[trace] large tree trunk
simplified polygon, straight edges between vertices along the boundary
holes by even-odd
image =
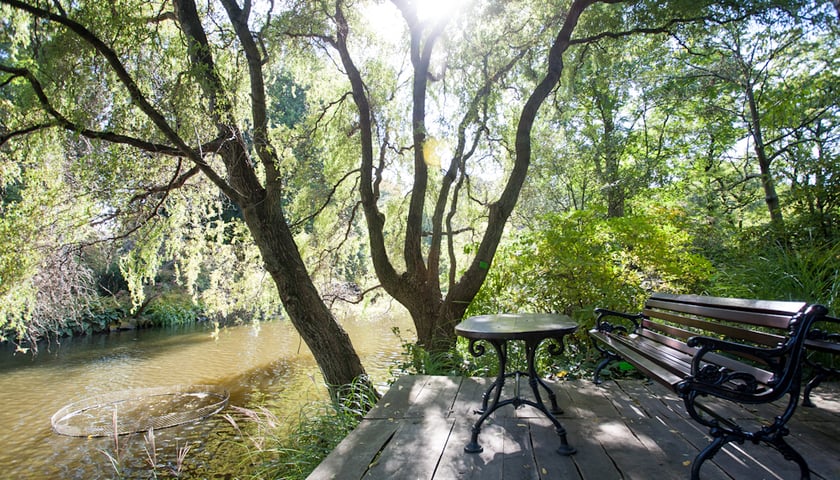
[[[267,110],[261,55],[248,26],[248,10],[243,10],[233,0],[222,0],[248,61],[253,127],[254,152],[265,169],[265,186],[259,179],[242,135],[234,121],[236,117],[221,80],[217,75],[209,46],[193,0],[175,0],[176,14],[191,46],[191,59],[194,64],[202,66],[200,81],[221,138],[228,139],[217,153],[223,160],[228,177],[229,187],[225,192],[242,209],[245,220],[264,261],[266,269],[273,279],[287,314],[314,356],[330,390],[336,397],[346,393],[345,386],[354,384],[369,392],[373,391],[360,360],[353,347],[349,337],[323,302],[303,262],[281,206],[283,189],[280,175],[276,168],[277,160],[268,135]]]
[[[593,93],[595,104],[603,125],[601,141],[601,156],[596,151],[595,165],[602,184],[607,204],[607,217],[612,218],[619,218],[624,216],[625,198],[626,197],[623,182],[620,176],[620,161],[618,149],[616,143],[616,132],[613,103],[608,97],[609,92],[595,90]]]
[[[292,323],[313,354],[327,384],[334,393],[340,387],[360,381],[365,384],[365,371],[346,331],[340,326],[324,303],[310,277],[280,210],[278,199],[267,199],[268,201],[244,207],[243,212],[246,221],[265,262],[265,267],[273,279],[285,309]]]

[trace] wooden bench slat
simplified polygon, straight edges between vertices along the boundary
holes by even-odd
[[[840,354],[840,344],[832,342],[820,340],[806,340],[805,344],[807,348],[822,352],[829,353]]]
[[[637,368],[650,377],[655,379],[662,383],[673,391],[676,391],[676,385],[683,380],[683,376],[677,375],[640,355],[632,349],[626,345],[616,341],[614,337],[593,330],[590,334],[614,350],[625,359],[632,359],[632,362]]]
[[[726,309],[714,307],[708,307],[701,305],[673,303],[650,300],[646,304],[644,313],[655,316],[658,308],[670,312],[678,312],[697,315],[702,317],[713,318],[719,320],[743,323],[757,326],[781,329],[788,329],[791,319],[798,311],[791,313],[784,312],[780,313],[772,312],[747,311],[735,309]]]
[[[651,311],[646,309],[644,313],[650,317],[684,325],[706,332],[718,333],[727,337],[751,342],[757,344],[773,347],[784,343],[786,337],[782,335],[757,331],[730,325],[658,311]],[[665,329],[669,326],[656,322],[653,322],[649,320],[642,321],[647,328],[660,329]],[[685,330],[674,330],[673,335],[681,334],[681,332],[688,332],[688,336],[680,336],[686,339],[697,334],[693,332],[689,332]]]
[[[691,364],[693,353],[696,349],[683,345],[677,348],[670,348],[672,343],[676,343],[673,339],[650,332],[645,332],[637,337],[628,337],[614,336],[610,337],[613,342],[618,342],[628,349],[658,363],[666,369],[683,378],[691,374]],[[774,378],[773,373],[759,368],[746,365],[739,361],[719,354],[711,353],[705,357],[708,361],[703,364],[710,363],[737,371],[742,371],[753,375],[760,384],[765,385]]]
[[[691,372],[691,361],[690,357],[678,354],[681,352],[670,349],[664,349],[661,344],[649,341],[643,338],[630,339],[626,337],[617,336],[614,340],[620,342],[636,352],[656,362],[665,368],[683,378]]]
[[[766,384],[774,378],[774,374],[766,370],[748,365],[736,359],[730,358],[710,351],[704,358],[710,362],[716,365],[734,370],[744,371],[751,374],[761,383]],[[646,329],[641,335],[652,339],[656,342],[667,346],[674,350],[683,353],[688,359],[687,361],[690,365],[690,359],[698,349],[684,344],[669,337]],[[685,374],[687,375],[691,373],[689,369]]]
[[[796,301],[783,301],[744,299],[725,297],[717,297],[687,294],[672,294],[657,292],[650,296],[650,300],[660,300],[677,303],[700,305],[706,305],[712,307],[719,307],[737,309],[743,309],[752,311],[773,312],[779,314],[791,316],[805,309],[808,303]]]

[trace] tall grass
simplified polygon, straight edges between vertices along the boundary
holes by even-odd
[[[299,411],[297,417],[292,419],[278,417],[278,413],[262,407],[251,409],[234,407],[235,416],[227,413],[225,417],[240,435],[236,445],[243,450],[243,464],[241,470],[248,472],[248,478],[262,479],[304,480],[337,445],[357,426],[364,415],[375,403],[376,399],[362,388],[351,388],[358,394],[346,398],[340,402],[321,402],[308,404]]]
[[[825,305],[830,311],[836,314],[840,311],[840,243],[833,245],[811,246],[794,249],[778,246],[729,260],[720,266],[716,277],[712,283],[711,294],[723,296],[785,300],[798,300]]]

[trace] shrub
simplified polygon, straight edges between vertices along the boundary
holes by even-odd
[[[543,217],[541,229],[519,234],[515,241],[500,248],[485,284],[470,306],[468,315],[509,311],[535,311],[565,313],[581,320],[590,319],[586,324],[591,326],[592,310],[597,306],[623,310],[637,310],[648,293],[654,290],[682,292],[703,290],[713,271],[711,263],[693,250],[691,237],[677,225],[680,211],[658,211],[650,214],[615,218],[603,218],[590,211],[579,211],[566,214],[554,214]]]
[[[797,300],[823,304],[832,312],[837,313],[840,306],[840,243],[826,245],[822,244],[802,245],[794,248],[777,245],[764,246],[763,248],[744,248],[727,258],[722,260],[712,285],[711,293],[715,295],[780,300]]]
[[[157,327],[165,327],[185,325],[195,321],[202,311],[199,305],[196,305],[188,295],[176,293],[168,293],[153,299],[143,313],[142,318],[144,322]]]

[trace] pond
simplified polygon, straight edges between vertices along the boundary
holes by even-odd
[[[302,407],[327,395],[312,355],[288,321],[277,321],[215,329],[210,323],[172,329],[124,331],[82,338],[64,339],[59,343],[41,346],[37,355],[12,354],[10,347],[0,352],[0,460],[3,478],[28,479],[95,479],[116,478],[118,469],[123,478],[153,478],[152,460],[160,474],[180,470],[181,478],[235,478],[242,451],[230,442],[244,440],[223,413],[242,420],[233,406],[257,409],[264,406],[277,414],[281,423],[294,424],[300,417]],[[130,389],[184,385],[213,385],[230,391],[229,408],[207,419],[154,432],[154,438],[141,434],[112,437],[70,437],[54,433],[49,418],[64,405],[90,397]],[[392,332],[396,326],[406,339],[414,339],[410,317],[399,307],[372,313],[341,315],[340,321],[349,334],[372,380],[385,389],[390,367],[402,356],[401,338]],[[183,464],[178,458],[181,452],[185,457]]]

